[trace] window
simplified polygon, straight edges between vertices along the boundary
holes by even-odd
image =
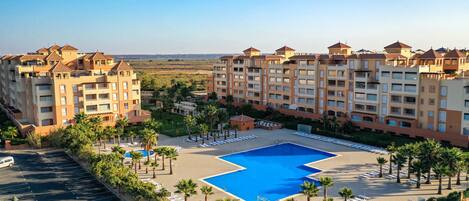
[[[62,108],[61,111],[62,112],[62,116],[66,116],[67,115],[67,111],[66,108]]]
[[[439,122],[446,122],[446,111],[440,111],[439,114]]]
[[[412,84],[405,84],[404,89],[405,92],[416,92],[416,85]]]
[[[402,79],[402,72],[393,72],[392,75],[392,79]]]
[[[78,92],[78,86],[74,84],[75,85],[72,85],[73,92],[76,93]]]
[[[128,108],[129,110],[128,103],[124,103],[124,107],[127,111]]]
[[[78,104],[79,102],[79,97],[78,96],[74,96],[74,104]]]
[[[401,96],[393,95],[391,97],[391,102],[400,103],[402,102],[402,100]]]
[[[46,84],[43,84],[39,85],[35,85],[38,86],[39,90],[43,91],[46,90],[51,90],[51,85]]]
[[[114,103],[113,106],[113,110],[116,111],[118,110],[118,104]]]
[[[65,93],[66,91],[66,86],[64,85],[60,85],[60,91],[61,93]]]
[[[110,108],[110,104],[101,104],[98,106],[100,112],[101,111],[108,111],[112,108]]]
[[[469,121],[469,113],[464,113],[464,119],[465,121]]]
[[[391,113],[394,114],[401,114],[401,109],[398,107],[391,107]]]
[[[96,112],[98,107],[96,106],[98,105],[90,105],[86,106],[86,111],[89,112]]]
[[[365,93],[361,93],[357,92],[355,94],[355,99],[360,100],[365,100]]]
[[[376,101],[377,101],[377,95],[375,94],[367,94],[367,100]]]
[[[126,89],[128,88],[128,83],[127,82],[123,82],[123,88]]]
[[[52,107],[41,107],[40,109],[41,113],[48,113],[52,112]]]
[[[104,100],[110,99],[109,98],[109,94],[105,93],[107,94],[99,94],[99,99]]]
[[[45,119],[41,120],[41,125],[44,126],[53,125],[53,119]]]
[[[368,62],[366,59],[363,64],[364,69],[368,69]]]
[[[126,92],[124,92],[124,100],[128,100],[128,93]]]
[[[410,104],[415,104],[416,102],[416,98],[414,97],[404,97],[404,99],[405,103]]]
[[[405,108],[404,110],[404,114],[407,115],[411,116],[415,116],[415,110],[413,109]]]
[[[388,91],[388,84],[384,83],[382,85],[382,92],[387,93]]]
[[[389,71],[382,71],[381,73],[381,77],[389,77],[390,73]]]
[[[446,130],[446,124],[444,123],[439,123],[438,126],[438,131],[441,132],[445,132]]]
[[[417,80],[417,73],[415,72],[406,72],[405,75],[405,79],[408,80]]]
[[[397,84],[393,83],[392,86],[391,90],[394,91],[402,91],[402,84]]]
[[[430,85],[429,90],[430,93],[435,93],[436,89],[437,88],[433,85]]]
[[[469,108],[469,100],[465,100],[464,104],[466,108]]]
[[[447,100],[445,99],[441,99],[440,102],[440,108],[444,108],[443,109],[447,107]]]
[[[387,125],[392,126],[397,126],[397,121],[395,120],[388,120],[386,121]]]
[[[429,103],[427,104],[431,105],[435,105],[435,99],[433,98],[429,98]]]
[[[447,87],[445,86],[441,86],[440,89],[440,96],[447,96]]]
[[[67,97],[63,96],[61,98],[61,105],[66,105],[66,98]]]
[[[47,95],[45,96],[40,96],[39,99],[41,102],[47,102],[52,101],[52,95]]]
[[[433,117],[434,116],[434,112],[432,111],[428,111],[428,117]]]
[[[118,94],[114,93],[112,94],[113,100],[117,100],[117,95]]]
[[[411,127],[411,123],[410,122],[402,121],[400,126],[404,128],[410,128]]]
[[[111,85],[113,90],[116,90],[117,84],[116,83],[112,83]]]

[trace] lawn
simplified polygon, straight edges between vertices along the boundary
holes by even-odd
[[[156,120],[162,123],[160,134],[166,135],[171,137],[175,137],[187,135],[187,131],[185,128],[184,120],[184,116],[177,114],[170,113],[161,111],[162,110],[153,110],[152,113],[152,117]]]

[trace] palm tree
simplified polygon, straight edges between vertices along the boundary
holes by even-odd
[[[236,139],[238,136],[238,130],[240,129],[239,126],[240,125],[233,125],[231,126],[234,131],[235,137]]]
[[[447,165],[442,162],[439,162],[434,164],[433,169],[434,173],[437,175],[439,183],[438,188],[438,194],[442,194],[442,179],[443,175],[447,175],[449,170]]]
[[[174,192],[177,193],[183,194],[184,198],[185,201],[187,201],[190,196],[197,194],[196,187],[197,189],[197,184],[192,181],[192,179],[186,180],[184,180],[184,179],[180,181],[174,186],[177,190]]]
[[[158,133],[162,125],[162,123],[154,119],[149,119],[145,121],[144,122],[143,124],[145,128],[148,128],[153,130]]]
[[[219,111],[217,107],[215,105],[209,104],[211,105],[207,105],[204,112],[206,116],[208,124],[209,124],[209,131],[211,132],[213,129],[214,124],[217,119]],[[208,136],[207,134],[207,138],[208,140]]]
[[[147,161],[151,160],[150,159],[150,153],[149,153],[153,146],[157,144],[157,133],[153,130],[146,128],[145,128],[139,133],[141,133],[142,139],[145,145],[145,149],[147,153]]]
[[[320,177],[319,181],[321,185],[323,188],[323,193],[324,199],[322,200],[326,201],[328,200],[327,197],[327,190],[328,188],[333,186],[334,184],[334,183],[331,177]]]
[[[192,139],[192,132],[196,126],[196,119],[195,117],[191,115],[188,115],[184,117],[184,121],[187,131],[189,140],[190,139]],[[196,136],[196,143],[198,139],[197,138]]]
[[[158,161],[154,161],[150,163],[151,168],[152,166],[153,178],[156,178],[156,171],[155,173],[156,168],[160,165],[156,162]]]
[[[167,151],[166,155],[169,160],[170,171],[170,175],[174,174],[173,173],[173,168],[172,161],[177,159],[178,153],[176,149],[171,147],[172,148],[168,148]]]
[[[407,162],[408,167],[410,167],[414,158],[418,153],[419,145],[419,143],[409,143],[411,144],[407,144],[400,148],[404,150],[402,150],[402,154],[407,157]],[[407,171],[407,179],[410,179],[411,173],[411,168],[408,168]]]
[[[423,169],[427,167],[419,160],[414,160],[411,167],[413,172],[416,172],[417,180],[416,188],[420,188],[421,182],[421,177]]]
[[[208,136],[209,127],[205,124],[200,124],[199,126],[199,130],[202,135],[203,135],[207,134]],[[202,136],[202,144],[206,143],[205,142],[205,140]]]
[[[124,161],[125,156],[124,158],[124,154],[126,153],[125,149],[123,149],[123,148],[119,146],[115,146],[114,148],[113,146],[112,152],[119,154],[119,155],[121,159],[122,165]]]
[[[118,145],[119,143],[119,146],[121,141],[120,136],[124,135],[124,132],[125,128],[128,124],[128,120],[125,116],[124,118],[118,118],[117,122],[116,120],[116,124],[115,126],[117,131],[116,133],[118,140]]]
[[[145,162],[144,160],[145,170],[145,174],[148,174],[148,167],[150,166],[151,162],[152,161],[147,160]]]
[[[461,173],[465,168],[465,163],[463,158],[461,158],[461,160],[457,162],[456,166],[457,174],[457,178],[456,185],[461,185],[461,181],[460,176],[461,178]]]
[[[339,190],[341,191],[338,192],[341,197],[344,198],[344,201],[347,201],[347,199],[351,198],[353,194],[352,189],[345,187]]]
[[[169,147],[156,147],[158,148],[154,149],[155,154],[157,154],[157,155],[162,157],[162,170],[165,170],[165,156],[167,152],[166,149]],[[156,155],[155,158],[156,160]]]
[[[82,113],[75,114],[74,119],[75,123],[78,124],[83,122],[87,119],[87,115],[85,113],[81,112]]]
[[[326,131],[329,127],[329,125],[330,121],[326,112],[323,112],[322,116],[320,120],[322,123],[324,131],[325,129]]]
[[[389,174],[392,174],[392,166],[393,160],[392,162],[393,156],[393,155],[397,150],[397,148],[394,142],[391,143],[391,144],[386,147],[387,152],[388,150],[389,156]]]
[[[301,193],[307,197],[307,201],[310,201],[312,196],[313,197],[318,196],[319,189],[318,188],[314,182],[303,181],[305,182],[300,186],[301,188]]]
[[[382,157],[379,157],[378,156],[377,161],[379,165],[380,170],[379,175],[379,177],[383,177],[383,165],[387,163],[387,160],[386,159]]]
[[[208,195],[212,195],[214,194],[213,189],[212,187],[208,186],[202,186],[200,189],[201,193],[204,194],[204,200],[207,201],[208,201]]]
[[[401,183],[400,178],[400,173],[401,169],[404,165],[406,163],[407,157],[402,153],[400,152],[404,151],[402,149],[398,149],[398,150],[397,154],[393,156],[393,163],[397,165],[397,183]]]
[[[452,189],[452,177],[455,176],[458,171],[457,168],[459,162],[463,159],[463,155],[459,148],[444,148],[442,152],[441,153],[441,157],[446,165],[448,166],[448,170],[446,175],[448,176],[448,185],[447,189],[450,190]]]
[[[333,116],[331,120],[330,121],[330,125],[334,132],[334,134],[337,134],[337,131],[340,127],[340,123],[337,118],[336,116]]]
[[[427,173],[427,179],[425,183],[427,184],[431,184],[430,175],[431,177],[431,169],[432,165],[437,159],[438,158],[441,151],[441,145],[437,142],[435,140],[427,139],[427,140],[421,143],[420,144],[419,153],[420,153],[418,157],[423,165],[424,167],[423,171]]]
[[[140,159],[142,158],[142,154],[140,152],[132,151],[131,150],[130,155],[132,159],[132,164],[134,167],[135,173],[137,173],[137,166],[138,168],[137,164],[140,164]]]

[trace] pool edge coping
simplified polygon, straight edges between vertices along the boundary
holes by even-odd
[[[218,190],[231,196],[241,201],[245,201],[245,200],[229,192],[222,189],[215,185],[205,181],[205,179],[219,176],[247,169],[244,167],[226,160],[222,159],[222,157],[256,150],[275,146],[285,144],[292,144],[306,148],[323,152],[334,155],[330,157],[308,163],[303,164],[304,166],[315,169],[320,170],[319,172],[313,173],[306,176],[308,178],[315,181],[319,181],[312,176],[314,176],[321,173],[325,171],[325,170],[312,166],[312,164],[320,162],[338,157],[343,155],[337,153],[337,154],[332,152],[317,148],[312,148],[305,145],[299,144],[295,142],[288,141],[264,146],[257,147],[250,149],[230,153],[217,156],[213,157],[236,167],[237,169],[208,176],[197,179],[200,181],[213,187]],[[278,201],[282,201],[299,195],[302,193],[297,193],[291,195],[284,198],[279,199]]]

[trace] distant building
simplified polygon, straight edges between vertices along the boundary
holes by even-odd
[[[416,138],[430,138],[464,147],[469,147],[469,64],[467,51],[442,49],[413,52],[411,46],[398,41],[385,47],[383,53],[376,53],[363,50],[354,53],[350,46],[340,42],[328,47],[328,54],[296,54],[294,49],[287,47],[279,48],[275,54],[261,54],[260,50],[251,47],[243,51],[243,54],[222,56],[218,62],[213,65],[213,77],[208,80],[214,84],[208,88],[216,92],[219,99],[223,101],[231,94],[235,104],[250,103],[256,108],[274,108],[286,114],[319,119],[323,114],[343,120],[352,120],[354,127]]]
[[[186,116],[187,115],[198,115],[198,113],[196,110],[197,104],[192,102],[182,101],[178,103],[174,103],[174,108],[173,106],[172,112],[175,113]]]
[[[149,113],[140,109],[140,82],[137,78],[132,67],[123,61],[115,62],[113,57],[100,52],[86,53],[79,53],[77,49],[69,45],[60,46],[54,45],[48,48],[42,48],[33,53],[18,55],[6,55],[0,58],[0,101],[2,106],[16,123],[22,132],[33,131],[39,133],[46,134],[52,130],[71,124],[75,115],[79,113],[84,113],[91,116],[102,116],[105,125],[114,125],[117,119],[127,117],[130,123],[137,123],[149,118]]]

